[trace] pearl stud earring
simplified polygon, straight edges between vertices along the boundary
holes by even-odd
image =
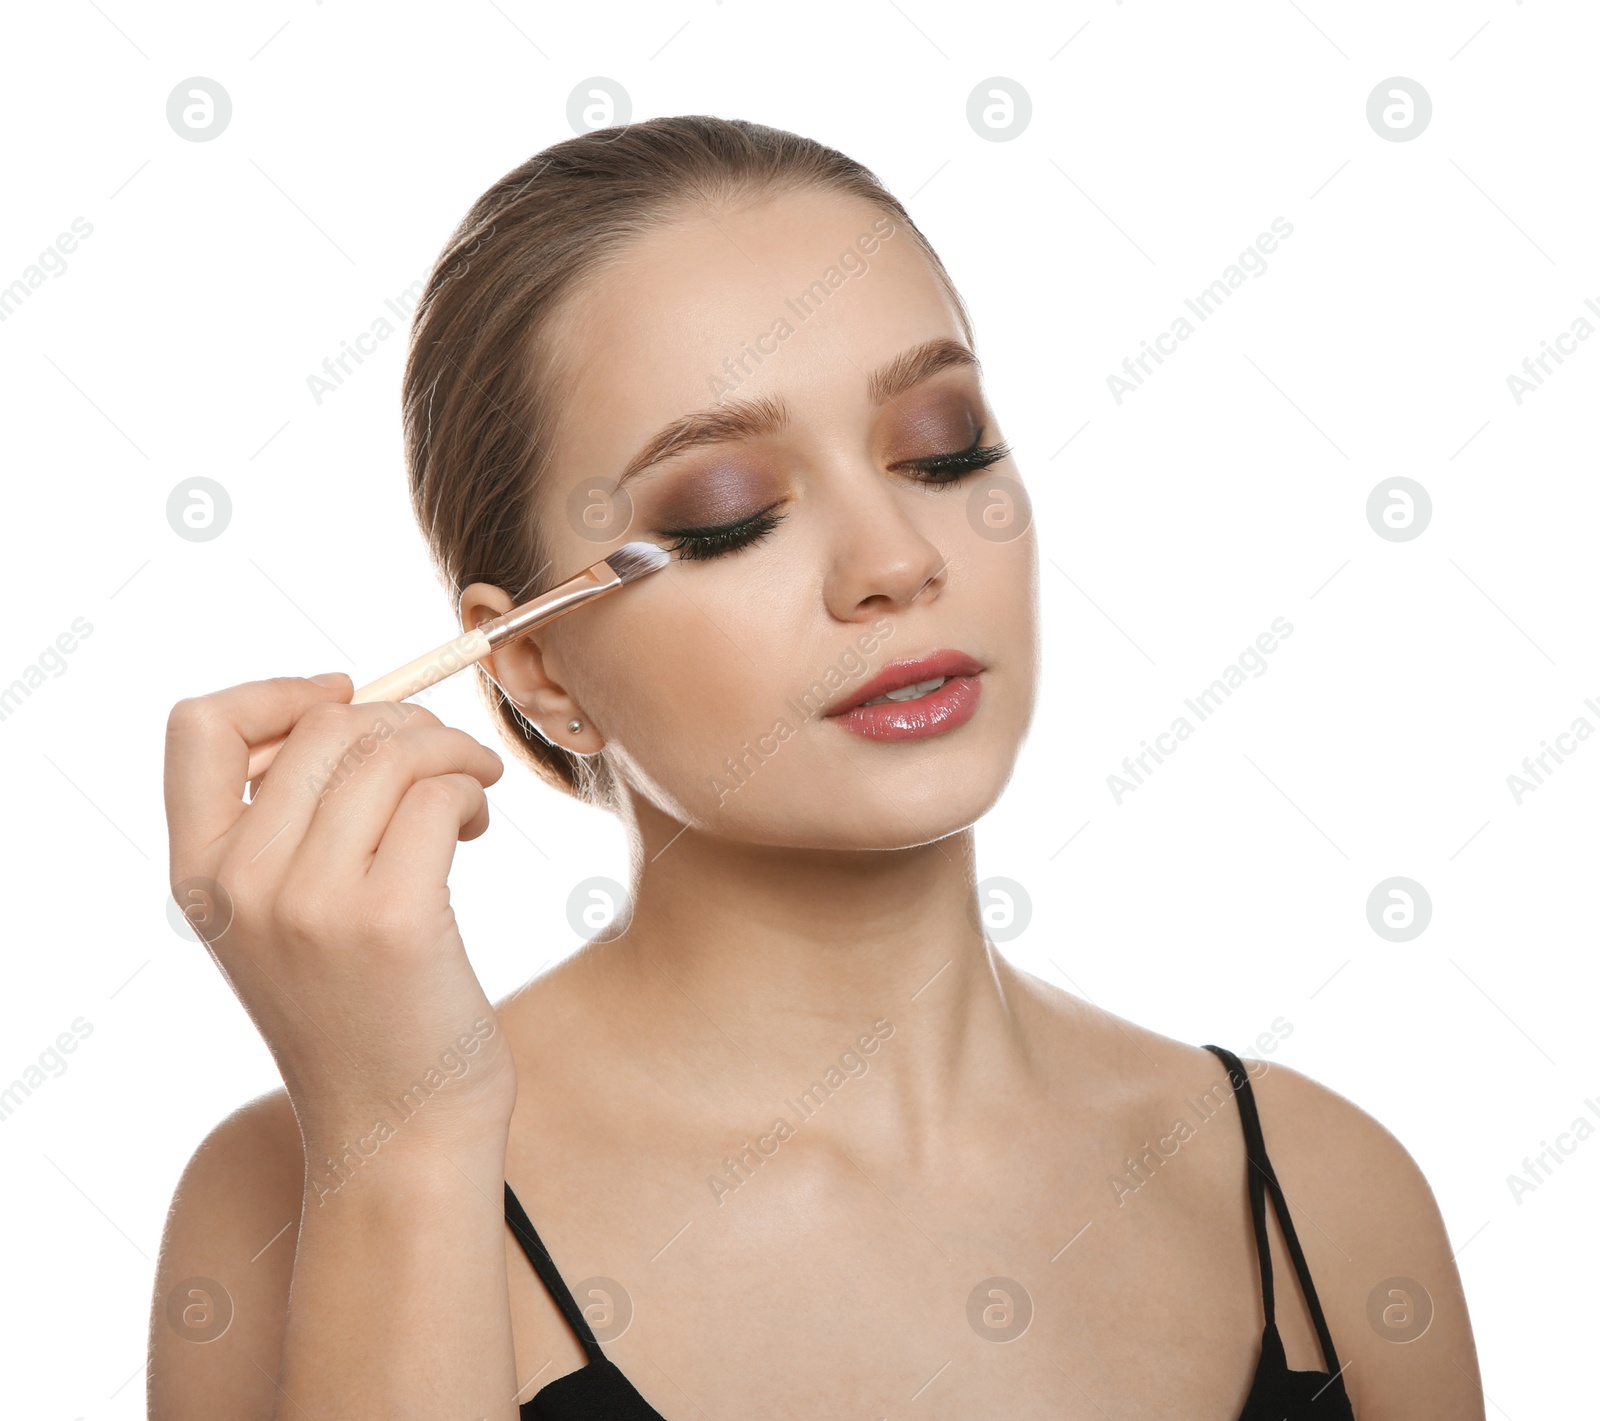
[[[577,734],[582,728],[582,720],[575,719],[568,722],[567,728],[570,733]]]

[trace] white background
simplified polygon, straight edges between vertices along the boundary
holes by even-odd
[[[318,405],[306,379],[419,278],[473,198],[538,149],[568,136],[567,95],[593,75],[622,84],[638,118],[689,111],[758,119],[838,146],[876,170],[934,242],[974,311],[988,385],[1036,501],[1048,679],[1018,776],[980,834],[980,871],[1025,885],[1032,921],[1004,949],[1021,965],[1163,1033],[1242,1052],[1280,1016],[1293,1028],[1275,1056],[1344,1094],[1393,1130],[1428,1175],[1459,1254],[1493,1416],[1546,1417],[1582,1409],[1592,1321],[1600,1141],[1588,1141],[1518,1204],[1506,1180],[1600,1097],[1593,893],[1600,744],[1589,739],[1519,805],[1506,778],[1600,697],[1593,629],[1597,340],[1585,342],[1519,405],[1506,378],[1600,298],[1594,158],[1600,21],[1579,2],[962,5],[911,0],[785,5],[695,0],[626,5],[135,4],[73,3],[6,10],[4,286],[81,216],[94,232],[0,324],[8,510],[0,687],[83,616],[93,633],[1,726],[10,927],[0,1018],[0,1086],[82,1017],[93,1034],[4,1122],[6,1414],[91,1421],[141,1415],[147,1298],[168,1197],[188,1154],[219,1117],[278,1082],[269,1056],[205,953],[170,927],[160,759],[165,715],[178,698],[265,675],[348,669],[360,685],[456,629],[408,511],[398,438],[403,329]],[[615,824],[513,772],[494,790],[491,834],[460,850],[451,886],[473,960],[492,998],[575,947],[566,896],[585,877],[627,875]],[[1121,805],[1106,779],[1279,616],[1295,628],[1254,678]],[[1294,234],[1140,389],[1117,404],[1105,379],[1280,216]],[[165,521],[169,491],[200,474],[230,491],[233,523],[207,544],[179,539]],[[1401,474],[1430,491],[1433,521],[1413,541],[1389,542],[1368,526],[1368,492]],[[1432,123],[1411,142],[1384,141],[1365,118],[1368,92],[1397,75],[1432,95]],[[194,75],[224,86],[234,114],[214,141],[185,142],[166,121],[168,93]],[[1392,875],[1416,879],[1433,900],[1428,929],[1398,944],[1368,926],[1367,895]],[[966,121],[968,93],[994,75],[1029,91],[1032,122],[1009,142],[986,141]],[[429,696],[436,714],[496,743],[469,676]]]

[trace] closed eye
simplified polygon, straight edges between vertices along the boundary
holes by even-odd
[[[965,450],[928,456],[924,458],[901,461],[889,467],[897,471],[908,471],[921,482],[937,484],[955,482],[966,475],[997,463],[1010,456],[1012,451],[1008,442],[1003,441],[987,446],[977,442]]]
[[[775,503],[766,508],[731,523],[699,527],[659,530],[663,535],[677,540],[667,550],[686,560],[707,559],[727,554],[757,543],[773,531],[783,519],[774,510],[779,506]]]

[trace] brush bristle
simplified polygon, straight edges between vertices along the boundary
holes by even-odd
[[[641,541],[627,543],[604,560],[625,585],[648,574],[660,570],[673,560],[671,554],[653,543]]]

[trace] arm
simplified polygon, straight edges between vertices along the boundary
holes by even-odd
[[[512,1053],[468,961],[449,903],[447,876],[456,845],[488,827],[484,790],[504,769],[494,753],[415,706],[342,703],[349,689],[281,677],[178,703],[168,721],[166,794],[174,892],[274,1056],[286,1090],[249,1105],[215,1130],[189,1163],[170,1212],[152,1307],[150,1411],[158,1421],[336,1419],[340,1421],[516,1421],[515,1382],[502,1209],[504,1153],[517,1088]],[[247,805],[242,799],[249,747],[285,733],[287,744]],[[337,762],[346,766],[339,779],[318,772]]]
[[[287,1096],[279,1090],[252,1102],[218,1125],[195,1152],[173,1196],[158,1262],[150,1319],[148,1415],[156,1421],[267,1421],[315,1415],[515,1418],[502,1208],[503,1153],[460,1151],[447,1179],[406,1168],[364,1177],[381,1162],[376,1154],[335,1194],[326,1193],[328,1179],[306,1170],[299,1130]]]

